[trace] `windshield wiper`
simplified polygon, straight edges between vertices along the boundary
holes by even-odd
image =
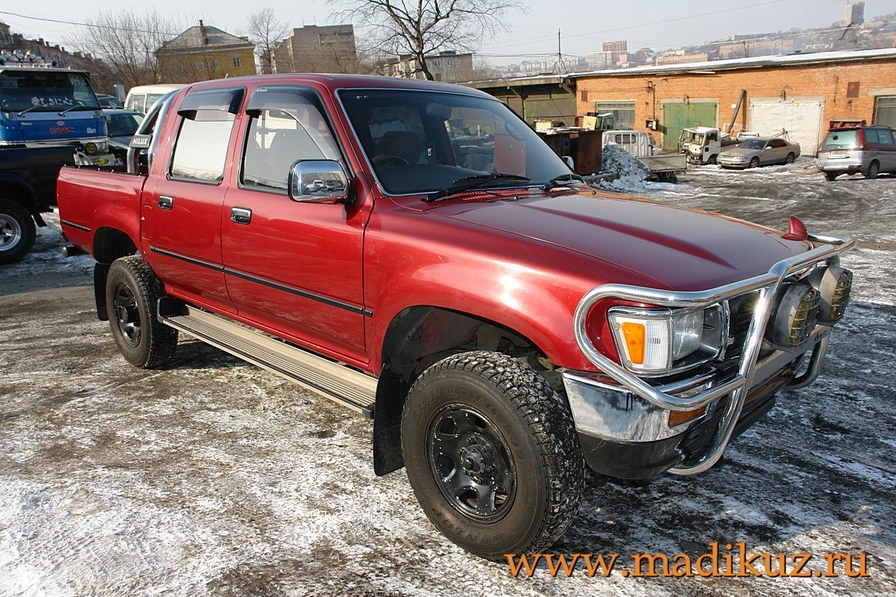
[[[73,106],[62,111],[57,114],[60,116],[65,116],[69,112],[73,110],[96,110],[100,108],[96,107],[96,108],[80,105],[78,106]]]
[[[564,182],[578,181],[584,184],[584,179],[580,175],[573,173],[566,173],[553,178],[549,182],[544,185],[543,190],[548,191],[557,187],[568,186]]]
[[[421,200],[425,202],[432,202],[465,191],[483,187],[492,183],[519,182],[530,182],[529,178],[517,175],[494,172],[490,174],[484,175],[466,177],[454,180],[451,186],[441,189],[430,194]]]
[[[22,117],[23,115],[32,111],[44,109],[48,108],[45,106],[41,106],[37,105],[39,106],[32,106],[16,113],[18,117]]]

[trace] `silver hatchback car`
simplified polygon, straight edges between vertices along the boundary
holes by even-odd
[[[831,129],[827,134],[817,156],[817,166],[824,174],[827,180],[831,181],[841,174],[863,174],[866,178],[873,179],[880,173],[896,173],[896,135],[890,127],[876,125],[861,126]]]

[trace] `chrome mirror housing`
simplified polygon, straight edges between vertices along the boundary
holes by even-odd
[[[292,165],[289,174],[288,184],[290,200],[300,202],[333,203],[344,203],[349,202],[350,189],[348,177],[344,169],[336,160],[299,160]]]

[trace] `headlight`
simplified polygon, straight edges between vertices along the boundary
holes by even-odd
[[[721,349],[724,334],[723,315],[719,304],[706,308],[691,310],[613,308],[609,312],[610,325],[623,365],[633,372],[649,376],[663,375],[695,366],[717,357]]]

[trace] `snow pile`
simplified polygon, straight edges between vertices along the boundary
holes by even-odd
[[[650,169],[642,162],[615,144],[608,144],[602,149],[601,171],[600,176],[591,184],[595,187],[609,190],[631,192],[647,190],[647,180],[650,175]]]

